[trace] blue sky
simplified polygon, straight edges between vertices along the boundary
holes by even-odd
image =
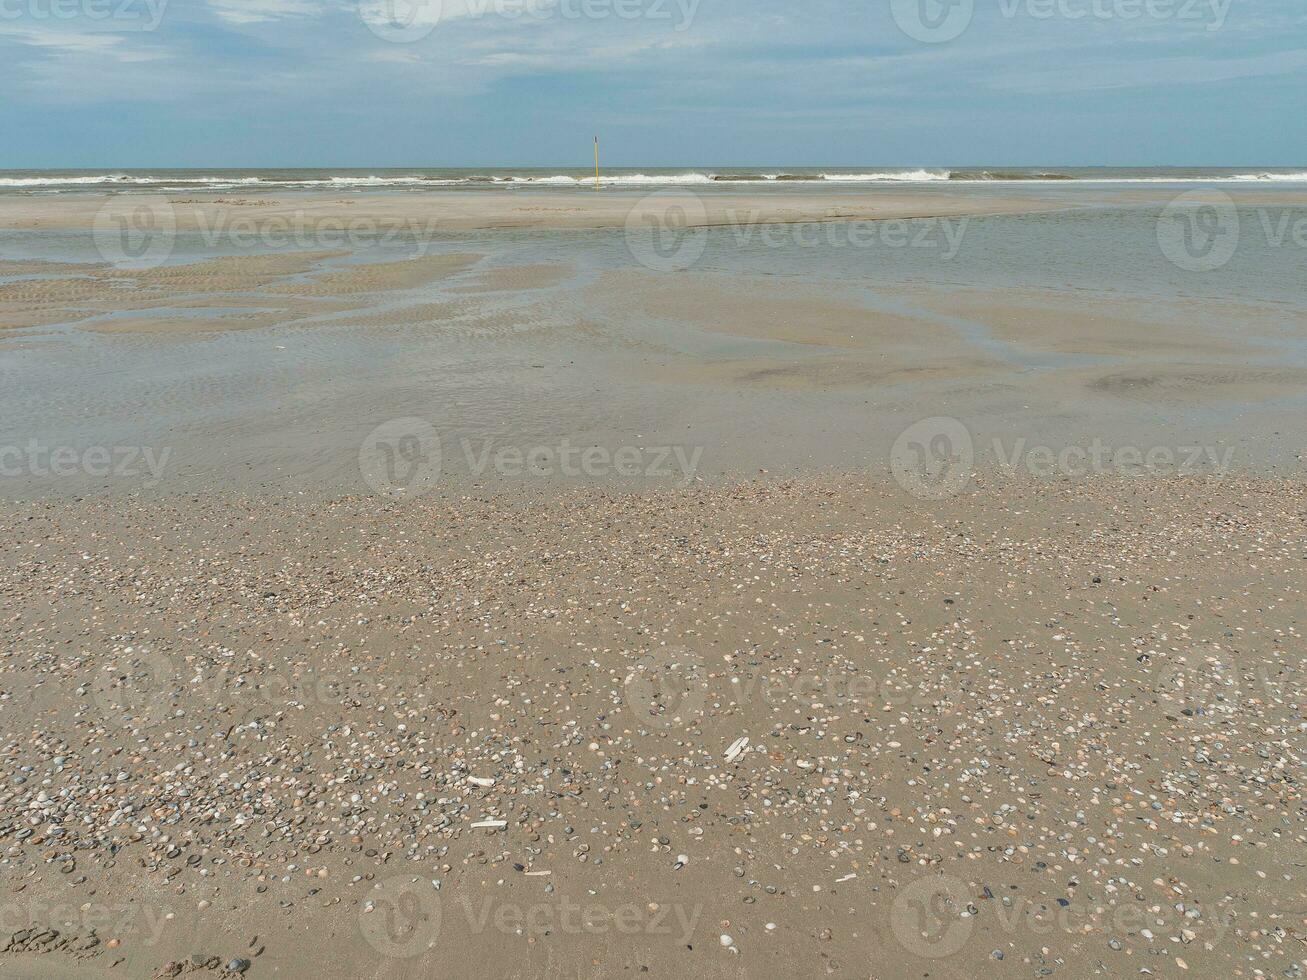
[[[1307,4],[1300,0],[627,0],[0,0],[0,167],[587,165],[592,134],[601,133],[609,165],[834,164],[883,165],[1307,165]]]

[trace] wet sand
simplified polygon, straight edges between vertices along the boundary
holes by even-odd
[[[965,420],[983,465],[1023,440],[1059,451],[1101,440],[1138,447],[1233,449],[1238,470],[1288,472],[1301,466],[1294,421],[1307,391],[1306,308],[1244,295],[1214,300],[908,282],[867,289],[860,282],[701,268],[661,273],[619,256],[602,264],[522,261],[542,250],[504,254],[498,239],[454,239],[430,245],[435,251],[279,251],[220,256],[183,254],[158,267],[16,263],[0,287],[0,368],[6,377],[7,444],[22,457],[7,459],[0,490],[11,499],[123,490],[281,489],[330,495],[366,490],[357,459],[371,432],[402,419],[422,419],[442,441],[441,482],[471,487],[523,483],[485,454],[573,443],[607,453],[652,446],[696,461],[650,479],[583,475],[626,487],[819,470],[887,472],[895,438],[919,419],[942,416]],[[30,455],[98,447],[169,454],[161,479],[116,481],[74,466],[57,473]],[[556,258],[580,255],[575,239],[547,249]]]

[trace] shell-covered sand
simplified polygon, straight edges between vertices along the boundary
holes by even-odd
[[[17,939],[4,967],[68,961],[123,976],[201,972],[249,957],[253,976],[875,976],[1295,975],[1307,940],[1302,657],[1307,507],[1299,483],[1199,479],[979,486],[949,502],[925,504],[876,481],[810,480],[648,493],[316,503],[219,495],[152,503],[120,499],[15,505],[0,521],[7,545],[0,574],[3,883]]]

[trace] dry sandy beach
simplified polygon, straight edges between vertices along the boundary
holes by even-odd
[[[101,211],[124,212],[140,204],[168,205],[182,231],[210,224],[217,215],[238,213],[256,222],[368,219],[404,221],[432,217],[443,227],[456,231],[516,228],[620,228],[645,213],[658,213],[672,201],[691,202],[690,224],[729,225],[747,213],[760,223],[842,219],[877,219],[1018,213],[1095,205],[1164,203],[1176,197],[1176,189],[1108,185],[1070,186],[1018,184],[1013,187],[885,187],[864,189],[828,186],[809,189],[704,189],[671,187],[656,191],[552,191],[535,189],[512,192],[427,191],[335,194],[315,190],[296,193],[119,194],[71,193],[56,196],[12,195],[0,196],[0,229],[90,229]],[[1229,196],[1277,207],[1307,205],[1307,191],[1290,187],[1225,185],[1184,191],[1200,199],[1221,200]]]
[[[1164,191],[1047,190],[597,194],[535,192],[175,197],[137,226],[144,195],[0,196],[0,778],[0,977],[774,977],[1300,977],[1307,965],[1302,637],[1307,558],[1300,419],[1307,402],[1307,303],[1297,246],[1257,236],[1307,205],[1295,191],[1233,193],[1244,235],[1224,263],[1174,252]]]
[[[546,503],[453,499],[416,506],[350,499],[327,505],[226,497],[155,504],[87,502],[16,506],[4,518],[4,820],[6,909],[15,935],[4,973],[150,976],[251,964],[250,976],[670,976],[965,976],[1296,975],[1307,936],[1302,765],[1304,503],[1300,484],[1240,481],[1127,482],[979,489],[948,505],[908,503],[897,487],[857,481],[756,483],[708,491],[583,495]]]
[[[766,222],[812,220],[832,217],[859,218],[925,217],[936,215],[1009,213],[1045,209],[1053,198],[1035,193],[960,195],[901,189],[888,194],[845,192],[802,193],[782,190],[696,194],[676,188],[651,194],[528,191],[517,193],[418,192],[405,194],[331,194],[316,192],[282,195],[137,195],[71,194],[52,197],[11,196],[0,198],[0,227],[20,229],[91,228],[102,209],[127,210],[139,204],[168,205],[181,231],[196,228],[220,215],[238,213],[262,224],[291,219],[308,223],[324,219],[395,221],[432,217],[442,227],[457,231],[501,228],[622,228],[631,218],[633,205],[641,204],[637,211],[657,212],[664,201],[695,201],[704,209],[691,218],[695,223],[728,224],[736,214],[753,213]],[[1282,191],[1275,195],[1301,204],[1305,196]]]

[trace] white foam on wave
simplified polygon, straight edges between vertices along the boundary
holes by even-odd
[[[214,178],[191,178],[156,176],[136,176],[121,174],[106,174],[104,175],[34,177],[11,178],[0,177],[0,187],[37,187],[82,186],[108,184],[147,186],[188,186],[192,185],[226,187],[264,183],[258,177],[238,178],[234,177]]]
[[[151,183],[154,178],[134,178],[119,174],[81,177],[0,178],[0,186],[25,187],[98,184],[115,182],[128,183]]]
[[[1116,184],[1307,183],[1307,172],[1259,172],[1206,176],[1099,176],[1090,174],[1053,179],[1037,175],[1026,177],[955,176],[948,170],[911,169],[797,174],[782,171],[773,173],[707,172],[696,171],[673,174],[600,174],[600,185],[641,187],[710,185],[729,186],[733,184],[783,186],[793,183],[861,183],[1050,184],[1055,183]],[[501,186],[584,187],[594,183],[591,175],[545,174],[508,174],[453,176],[397,175],[331,175],[280,179],[269,176],[233,176],[131,175],[120,173],[101,174],[0,177],[0,189],[71,189],[106,185],[166,189],[200,189],[223,190],[256,185],[265,188],[410,188],[466,186]]]
[[[616,184],[645,184],[649,185],[670,184],[706,184],[712,182],[712,177],[703,173],[688,173],[679,175],[614,175],[610,178],[610,182]]]
[[[460,184],[469,182],[467,178],[450,178],[446,179],[415,176],[387,177],[373,176],[333,176],[327,179],[312,179],[293,181],[264,181],[271,186],[317,186],[325,184],[333,186],[401,186],[424,185],[447,185]]]
[[[1296,173],[1268,173],[1241,175],[1236,175],[1228,178],[1233,181],[1256,181],[1279,182],[1307,182],[1307,172],[1300,172]]]
[[[576,178],[564,175],[555,175],[557,176],[535,177],[511,177],[505,182],[510,183],[517,183],[551,185],[572,185],[579,182]]]
[[[703,173],[687,173],[676,175],[614,174],[600,175],[600,184],[623,185],[671,185],[704,184],[712,182],[712,177]],[[590,176],[577,177],[565,175],[534,176],[529,175],[517,176],[495,177],[494,182],[501,183],[536,185],[560,185],[567,186],[593,184],[594,178]]]
[[[949,171],[909,170],[911,171],[890,171],[884,172],[823,174],[822,179],[833,182],[874,182],[878,181],[923,182],[949,180],[951,175]]]
[[[955,178],[950,181],[956,184],[987,184],[991,183],[1014,184],[1168,184],[1201,184],[1205,185],[1225,183],[1276,182],[1307,183],[1307,172],[1291,173],[1273,173],[1265,172],[1258,174],[1235,174],[1220,176],[1155,176],[1149,177],[1091,176],[1048,178],[1035,176],[1022,178],[1006,177],[1001,180],[993,178]]]

